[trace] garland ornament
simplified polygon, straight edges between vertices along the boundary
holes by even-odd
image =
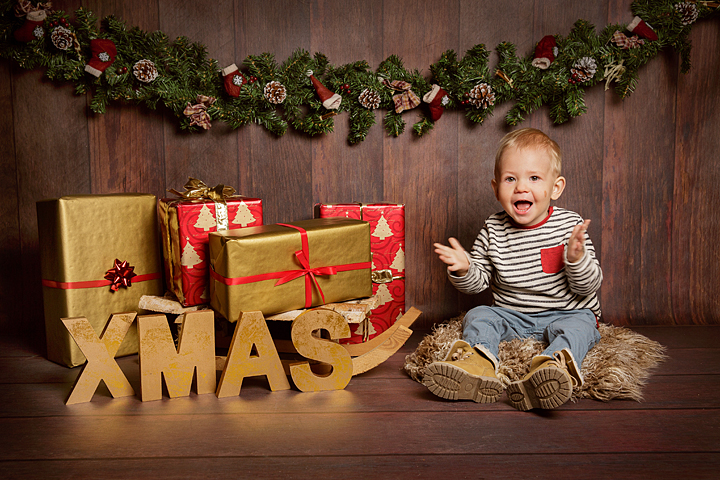
[[[324,107],[330,110],[335,110],[339,108],[343,98],[338,94],[332,92],[323,85],[314,75],[312,70],[308,70],[306,74],[310,79],[314,88]]]
[[[625,73],[626,69],[623,64],[624,60],[620,60],[617,64],[608,64],[605,66],[604,77],[606,83],[605,86],[605,90],[608,90],[611,82],[616,81]]]
[[[399,93],[392,96],[396,113],[401,113],[404,111],[412,109],[420,105],[421,101],[419,97],[411,90],[413,84],[402,80],[398,80],[390,81],[385,78],[381,79],[381,83],[390,89],[401,93]]]
[[[664,49],[671,48],[679,53],[682,74],[690,71],[690,29],[700,20],[719,16],[720,1],[688,0],[635,0],[631,5],[628,25],[608,25],[598,31],[588,21],[578,20],[567,35],[544,35],[530,52],[517,52],[515,46],[505,41],[496,46],[497,65],[489,72],[490,53],[482,43],[471,48],[462,57],[447,49],[429,69],[429,75],[405,68],[397,55],[390,55],[373,71],[365,60],[334,67],[323,54],[297,50],[280,65],[271,53],[250,54],[242,61],[221,69],[202,45],[181,37],[171,41],[162,31],[148,32],[129,27],[112,15],[100,21],[90,11],[80,7],[72,20],[64,11],[51,11],[52,3],[27,0],[0,0],[0,57],[13,60],[26,69],[43,68],[50,81],[74,83],[76,94],[88,96],[91,111],[102,114],[112,102],[125,102],[154,109],[164,106],[178,118],[181,128],[196,131],[208,130],[213,120],[223,121],[232,129],[256,123],[280,137],[291,127],[312,136],[333,132],[335,118],[347,113],[350,144],[364,140],[370,128],[378,122],[375,110],[386,109],[382,123],[388,135],[397,136],[405,131],[405,112],[423,106],[412,129],[418,137],[428,133],[446,110],[461,110],[469,122],[482,123],[498,104],[511,103],[504,120],[513,127],[546,104],[552,121],[559,124],[586,113],[585,90],[604,81],[606,91],[614,81],[615,92],[624,100],[638,87],[640,69]]]
[[[207,112],[208,107],[214,104],[217,99],[198,94],[196,104],[192,105],[188,102],[186,107],[183,111],[184,115],[190,118],[190,126],[197,125],[206,130],[211,129],[211,117]]]

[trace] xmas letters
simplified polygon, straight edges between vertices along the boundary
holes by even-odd
[[[272,391],[290,389],[284,369],[261,312],[244,312],[238,323],[227,357],[222,368],[222,374],[216,391],[216,363],[223,362],[222,357],[215,357],[214,314],[210,309],[186,313],[176,349],[165,315],[146,315],[138,317],[139,357],[142,401],[162,399],[162,378],[171,398],[189,395],[192,382],[195,376],[197,395],[215,392],[218,398],[239,395],[243,377],[265,375]],[[331,340],[350,336],[349,328],[342,315],[329,310],[317,309],[304,312],[292,323],[292,340],[297,350],[304,358],[329,364],[332,368],[331,375],[317,376],[311,371],[308,362],[296,362],[290,365],[290,374],[300,392],[344,389],[353,374],[353,365],[349,352]],[[134,390],[115,360],[114,355],[135,317],[135,312],[113,314],[99,338],[85,317],[63,318],[62,321],[87,359],[66,402],[72,404],[90,401],[101,380],[105,382],[113,397],[134,395]],[[331,339],[316,338],[312,333],[319,330],[329,331]],[[254,346],[257,355],[251,354]]]

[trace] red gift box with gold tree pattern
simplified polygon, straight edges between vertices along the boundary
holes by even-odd
[[[340,343],[360,343],[372,339],[395,323],[405,312],[405,217],[404,205],[387,203],[364,204],[360,203],[345,203],[343,204],[316,204],[315,209],[315,216],[320,218],[341,217],[364,220],[370,223],[372,263],[373,294],[377,296],[378,306],[371,311],[368,321],[351,330],[352,336],[348,339],[343,339]]]
[[[158,203],[166,282],[167,287],[177,298],[180,303],[186,307],[209,303],[209,293],[208,288],[209,272],[208,236],[211,232],[263,225],[262,199],[234,195],[235,191],[232,187],[220,185],[210,188],[198,179],[190,178],[185,185],[185,192],[169,190],[179,196],[177,199],[161,199]]]

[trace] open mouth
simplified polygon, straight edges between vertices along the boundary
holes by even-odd
[[[518,213],[526,213],[529,211],[533,204],[532,202],[525,200],[520,200],[516,202],[515,201],[514,206],[515,208]]]

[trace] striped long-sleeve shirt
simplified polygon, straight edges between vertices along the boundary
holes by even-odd
[[[539,224],[532,227],[518,227],[505,212],[494,214],[487,219],[469,254],[470,266],[467,274],[461,278],[448,272],[451,283],[463,293],[475,294],[491,286],[495,305],[527,313],[536,313],[548,310],[569,310],[589,308],[600,318],[600,306],[596,293],[602,281],[602,272],[590,239],[586,239],[584,257],[575,264],[568,263],[565,251],[568,240],[575,225],[581,224],[583,220],[581,216],[569,210],[551,207],[548,217]]]

